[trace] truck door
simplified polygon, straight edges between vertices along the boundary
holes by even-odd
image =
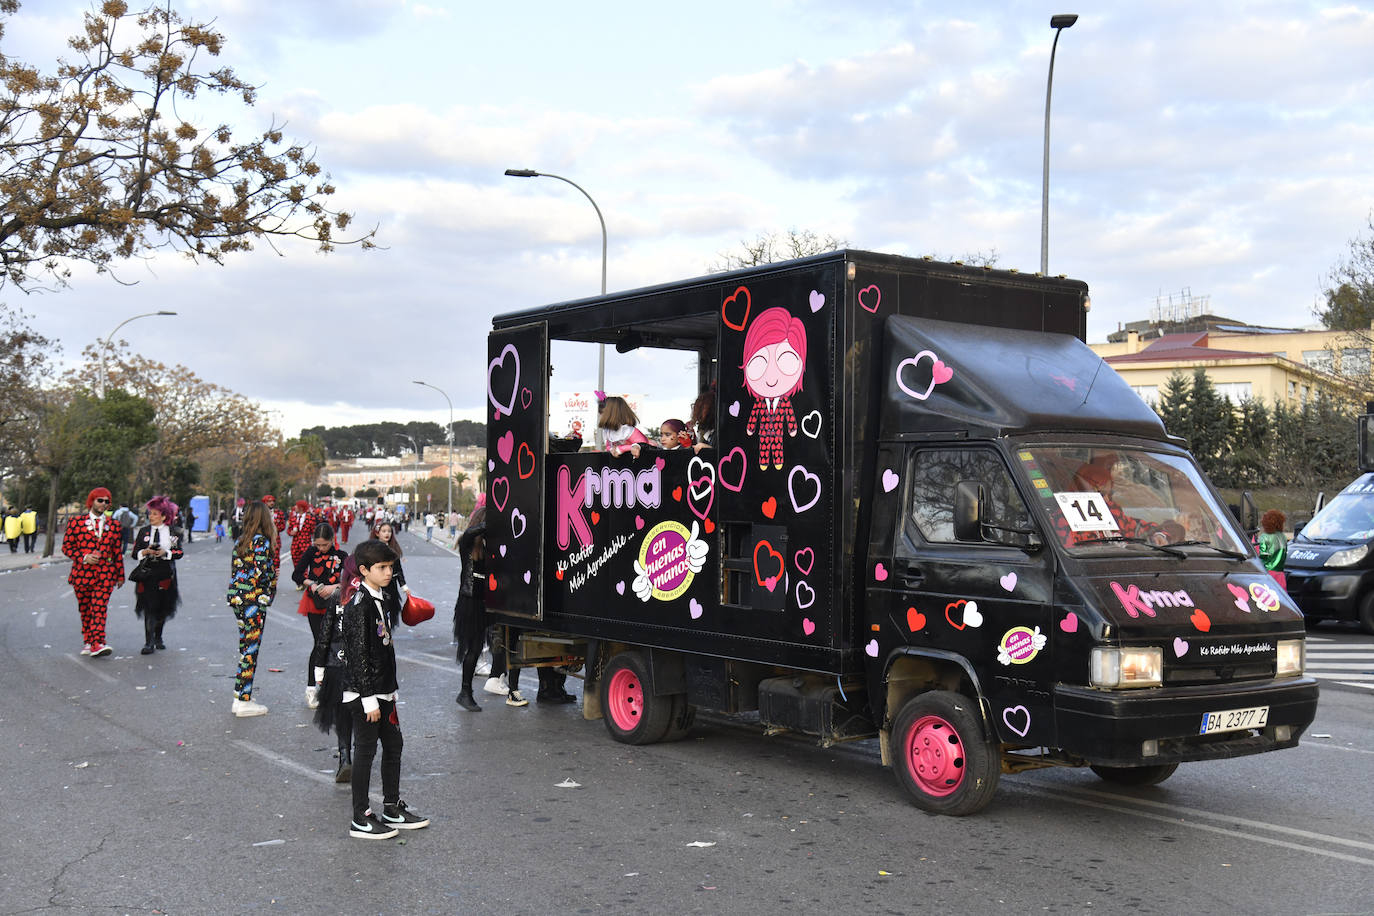
[[[878,469],[888,481],[900,474],[898,511],[893,532],[874,533],[873,543],[890,544],[891,556],[870,556],[870,564],[878,574],[867,576],[870,620],[886,623],[881,630],[903,636],[909,653],[967,659],[990,706],[991,723],[1002,742],[1020,745],[1054,744],[1051,648],[1052,552],[1032,547],[1032,536],[989,529],[981,542],[959,542],[953,534],[954,484],[964,480],[978,481],[985,489],[985,522],[1006,528],[1031,529],[1035,524],[999,452],[988,444],[917,444],[882,451],[897,466]]]
[[[487,379],[487,478],[486,551],[489,579],[486,606],[491,610],[543,619],[543,594],[544,468],[547,454],[548,324],[541,322],[489,333]]]

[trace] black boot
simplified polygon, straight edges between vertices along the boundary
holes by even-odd
[[[351,751],[349,747],[341,745],[338,749],[338,757],[339,763],[335,778],[335,783],[348,783],[351,781],[352,773]]]
[[[157,650],[165,650],[166,646],[163,640],[163,628],[165,620],[158,622],[154,635],[154,645]]]
[[[155,625],[150,612],[145,612],[144,616],[145,634],[145,643],[139,654],[148,655],[154,653],[154,635]]]
[[[457,704],[468,711],[475,712],[480,712],[481,708],[475,701],[470,687],[461,691],[456,700]]]

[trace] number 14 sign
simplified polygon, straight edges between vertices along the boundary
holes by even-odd
[[[1055,497],[1070,529],[1075,532],[1118,532],[1119,528],[1103,495],[1094,491],[1084,492],[1056,492]]]

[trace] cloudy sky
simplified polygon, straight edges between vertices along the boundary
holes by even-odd
[[[611,291],[702,275],[721,253],[768,230],[806,229],[876,251],[946,257],[995,253],[999,268],[1038,269],[1044,93],[1054,12],[1083,14],[1058,43],[1052,113],[1050,270],[1087,281],[1094,291],[1089,340],[1146,315],[1159,296],[1209,296],[1212,312],[1280,326],[1307,326],[1325,275],[1367,223],[1374,200],[1374,10],[1369,5],[1227,0],[1073,5],[821,0],[703,0],[690,4],[523,2],[516,5],[430,0],[178,0],[188,18],[213,19],[229,42],[219,60],[262,88],[254,109],[207,109],[192,121],[208,127],[228,116],[245,136],[284,119],[288,137],[311,142],[340,189],[335,202],[378,230],[384,250],[318,255],[305,245],[258,251],[215,268],[168,256],[120,269],[129,286],[81,273],[70,288],[42,295],[0,292],[73,355],[130,315],[165,307],[179,316],[134,322],[119,334],[141,353],[180,363],[275,410],[288,436],[304,425],[448,417],[442,396],[410,383],[419,377],[449,392],[459,417],[481,418],[485,339],[491,315],[598,292],[601,231],[587,199],[559,180],[504,178],[505,167],[531,168],[570,177],[594,196],[608,224]],[[26,0],[3,38],[7,55],[46,66],[62,54],[88,2]],[[610,362],[607,389],[642,391],[645,366]]]

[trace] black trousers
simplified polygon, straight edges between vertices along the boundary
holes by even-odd
[[[351,787],[354,819],[360,822],[369,806],[369,794],[372,765],[379,739],[382,747],[380,769],[384,805],[395,804],[399,799],[399,784],[403,741],[394,701],[380,701],[380,719],[376,722],[367,721],[361,699],[349,703],[353,715],[354,745]],[[374,811],[379,817],[381,811]]]
[[[307,614],[306,616],[312,635],[312,647],[318,642],[324,619],[324,614]],[[307,686],[317,686],[313,667],[308,656],[307,661]]]

